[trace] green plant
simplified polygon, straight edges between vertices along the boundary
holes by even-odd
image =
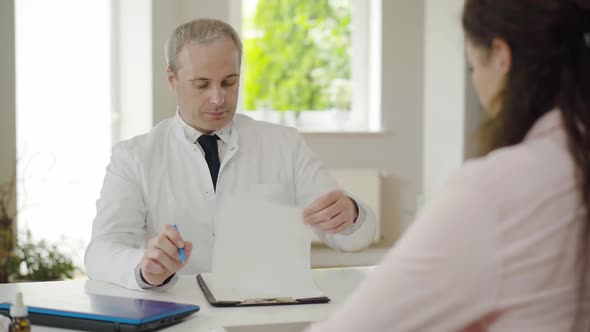
[[[329,92],[330,102],[333,107],[340,110],[351,110],[352,94],[352,85],[350,80],[342,79],[335,79],[330,82]]]
[[[333,107],[349,109],[348,102],[344,106],[332,104],[329,94],[331,86],[341,81],[350,80],[350,62],[352,27],[350,0],[318,0],[314,1],[304,0],[258,0],[253,16],[245,18],[245,35],[244,39],[245,63],[245,109],[255,111],[258,101],[265,100],[272,102],[272,110],[287,111],[323,110]]]
[[[34,241],[32,237],[30,230],[25,230],[24,237],[19,236],[15,250],[14,260],[10,266],[13,268],[13,275],[16,279],[36,281],[59,280],[67,278],[72,278],[76,269],[71,258],[61,252],[55,244],[49,244],[46,240]]]
[[[9,181],[0,185],[0,283],[4,283],[8,281],[9,271],[12,271],[15,267],[14,245],[15,245],[14,235],[15,221],[16,213],[9,213],[14,195],[15,184],[16,180],[16,174],[13,174]]]
[[[0,184],[0,283],[8,282],[12,279],[34,281],[58,280],[72,278],[77,269],[70,258],[58,249],[56,244],[51,244],[44,240],[37,241],[33,240],[30,230],[26,229],[23,233],[16,236],[16,218],[19,210],[15,205],[17,176],[16,175],[16,163],[14,164],[15,170],[9,180]]]

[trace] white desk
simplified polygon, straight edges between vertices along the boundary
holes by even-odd
[[[28,283],[0,284],[0,302],[12,302],[17,291],[21,291],[24,297],[25,305],[42,306],[50,305],[53,298],[68,296],[74,297],[89,293],[182,302],[199,305],[201,310],[189,317],[183,322],[165,329],[167,331],[194,331],[220,332],[225,331],[220,327],[227,326],[255,325],[315,321],[326,318],[333,310],[342,304],[347,297],[364,278],[370,267],[356,267],[354,268],[341,268],[317,269],[313,270],[313,276],[318,286],[332,301],[327,304],[293,305],[281,306],[228,308],[217,308],[210,306],[204,297],[198,285],[194,276],[181,276],[177,284],[171,289],[166,292],[128,290],[112,284],[91,280]],[[34,332],[57,331],[72,331],[39,326],[34,326]]]

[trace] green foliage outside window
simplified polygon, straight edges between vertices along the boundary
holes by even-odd
[[[259,0],[253,17],[245,20],[244,46],[245,50],[245,109],[250,110],[258,109],[263,105],[271,109],[284,111],[321,110],[332,108],[350,109],[351,90],[350,85],[351,19],[350,0]]]

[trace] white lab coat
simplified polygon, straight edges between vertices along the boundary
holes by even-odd
[[[161,232],[165,224],[177,224],[184,239],[193,243],[194,248],[189,261],[178,273],[193,274],[210,271],[214,238],[214,215],[228,195],[252,192],[262,192],[270,200],[306,207],[316,198],[338,187],[325,171],[321,162],[309,149],[295,129],[254,120],[241,114],[235,114],[221,163],[216,191],[214,190],[209,171],[202,151],[185,137],[181,124],[173,118],[162,121],[148,133],[120,143],[113,148],[111,160],[107,170],[100,198],[97,202],[97,215],[93,223],[92,238],[85,255],[85,262],[88,275],[93,279],[108,281],[129,288],[139,289],[135,275],[135,269],[142,257],[147,241]],[[318,233],[323,242],[331,247],[345,251],[356,251],[365,248],[372,242],[376,229],[376,220],[371,210],[358,201],[359,217],[352,228],[340,234],[330,234]]]

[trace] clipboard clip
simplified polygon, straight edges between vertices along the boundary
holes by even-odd
[[[280,298],[257,298],[247,299],[241,302],[240,305],[246,305],[265,304],[279,304],[294,303],[298,303],[298,301],[297,300],[292,298],[293,297],[284,297]]]

